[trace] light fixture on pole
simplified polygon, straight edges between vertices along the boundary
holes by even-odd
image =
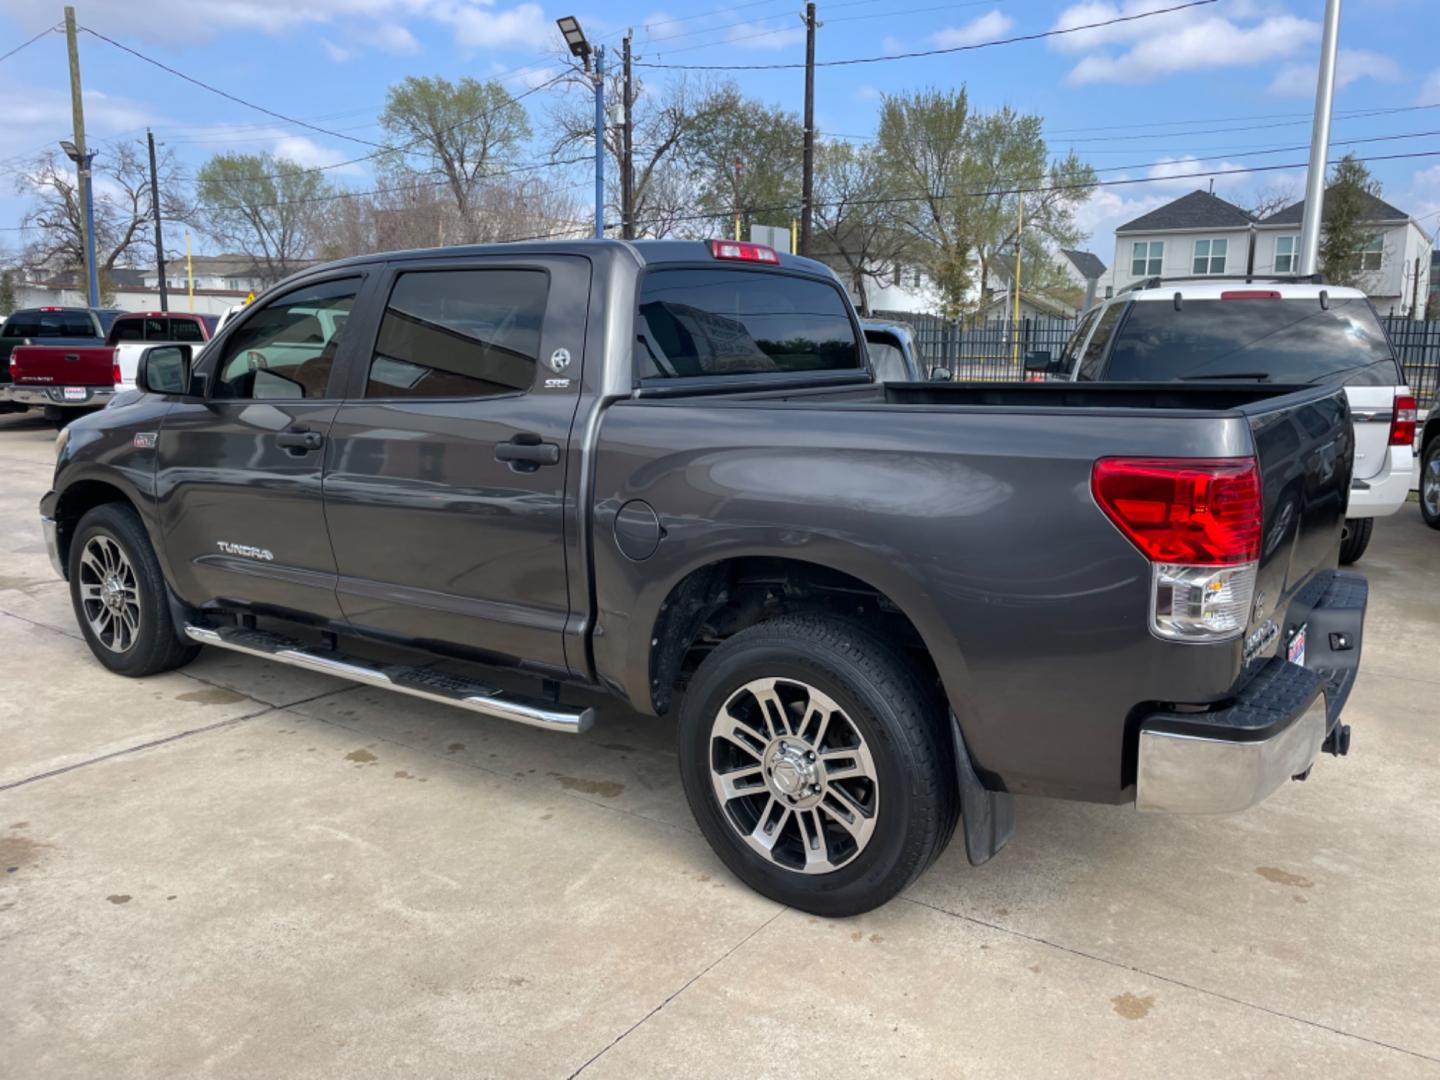
[[[605,51],[603,45],[593,49],[596,62],[592,79],[595,96],[595,235],[597,239],[604,239],[604,168],[605,146],[604,63]],[[572,55],[582,60],[586,72],[590,73],[590,60],[592,49],[577,19],[571,15],[557,19],[557,24]]]
[[[91,177],[93,160],[96,155],[94,151],[81,154],[73,141],[61,140],[60,147],[69,159],[76,164],[80,184],[83,188],[86,213],[84,225],[84,239],[87,253],[88,279],[88,305],[93,308],[99,307],[98,273],[95,254],[93,194]]]

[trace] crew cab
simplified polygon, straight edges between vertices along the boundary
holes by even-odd
[[[1370,542],[1374,518],[1394,514],[1407,500],[1413,472],[1417,405],[1387,334],[1367,297],[1358,289],[1329,285],[1318,277],[1248,277],[1151,278],[1137,283],[1084,313],[1060,358],[1031,354],[1026,366],[1076,381],[1247,380],[1293,384],[1338,380],[1345,385],[1356,430],[1356,452],[1340,561],[1347,564],[1357,562]]]
[[[133,387],[140,354],[146,346],[161,342],[201,344],[209,340],[216,324],[215,316],[169,312],[143,312],[118,315],[111,323],[102,344],[86,346],[70,344],[20,345],[11,354],[9,368],[12,383],[11,400],[19,405],[43,407],[48,417],[64,424],[77,411],[104,407],[118,391]]]
[[[1017,792],[1183,813],[1242,811],[1350,742],[1341,714],[1359,665],[1366,579],[1335,568],[1355,452],[1346,394],[1337,387],[1247,383],[975,384],[877,380],[857,317],[833,272],[818,263],[738,241],[605,241],[467,247],[369,256],[308,269],[271,289],[206,346],[157,346],[142,354],[134,399],[80,419],[59,435],[53,487],[39,507],[49,548],[93,656],[112,672],[139,677],[187,664],[203,646],[236,651],[575,736],[598,722],[571,688],[595,689],[676,724],[681,783],[703,833],[732,872],[766,895],[820,915],[851,915],[887,901],[934,861],[959,821],[971,862],[989,860],[1012,835]]]
[[[19,309],[9,315],[0,326],[0,401],[9,409],[25,407],[21,405],[12,405],[10,400],[11,378],[9,362],[13,351],[16,347],[34,342],[67,347],[86,346],[103,342],[112,323],[122,312],[112,309],[71,308],[56,306]]]

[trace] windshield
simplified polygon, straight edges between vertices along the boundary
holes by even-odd
[[[1346,382],[1373,385],[1400,385],[1404,381],[1386,336],[1369,303],[1363,299],[1332,300],[1323,308],[1318,298],[1292,299],[1185,300],[1178,312],[1171,302],[1147,301],[1134,303],[1116,338],[1104,376],[1107,381],[1149,381],[1234,378],[1259,379],[1279,383],[1308,383],[1343,374]]]

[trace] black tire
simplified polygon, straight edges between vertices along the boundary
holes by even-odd
[[[1342,565],[1351,565],[1360,559],[1370,543],[1374,522],[1374,518],[1347,519],[1344,526],[1345,530],[1340,548],[1339,561]]]
[[[1420,495],[1420,502],[1422,518],[1428,526],[1434,529],[1440,529],[1440,435],[1436,435],[1426,444],[1422,453]]]
[[[958,814],[956,767],[944,703],[902,654],[852,621],[821,615],[793,615],[770,620],[739,632],[716,648],[697,669],[682,702],[679,726],[681,778],[691,809],[705,837],[725,864],[754,890],[791,907],[826,917],[852,916],[877,908],[903,890],[938,856],[952,836]],[[876,811],[868,841],[835,869],[807,875],[753,851],[717,795],[712,777],[714,757],[712,725],[724,706],[751,681],[770,677],[815,689],[839,706],[844,721],[860,735],[874,765]],[[754,798],[768,805],[772,795],[760,789]],[[804,831],[796,809],[793,824],[780,827]],[[834,828],[817,807],[814,820]],[[828,840],[821,840],[823,851],[834,850]],[[822,800],[831,797],[828,778]]]
[[[199,652],[200,646],[179,641],[170,611],[164,578],[144,527],[135,509],[123,503],[108,503],[93,508],[82,517],[71,540],[68,556],[69,582],[73,608],[84,638],[98,661],[109,670],[130,677],[140,677],[171,670],[191,662]],[[117,546],[128,566],[137,601],[133,631],[123,631],[120,640],[108,644],[92,623],[92,614],[101,604],[94,600],[82,601],[82,585],[94,584],[94,563],[82,570],[82,561],[92,540]],[[118,624],[113,616],[110,623],[112,628]]]

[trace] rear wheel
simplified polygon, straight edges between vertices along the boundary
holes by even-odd
[[[1440,529],[1440,436],[1436,436],[1427,443],[1423,452],[1421,468],[1420,501],[1423,520],[1432,528]]]
[[[1359,560],[1367,548],[1373,531],[1374,518],[1345,519],[1340,550],[1339,562],[1346,565],[1353,564]]]
[[[825,616],[788,616],[754,626],[729,638],[700,665],[686,693],[680,720],[681,774],[688,801],[705,837],[729,868],[758,892],[791,906],[823,916],[844,916],[871,910],[893,897],[924,870],[949,840],[958,810],[955,770],[943,705],[900,653],[852,622]]]
[[[171,617],[165,583],[145,529],[134,509],[122,503],[108,503],[93,508],[81,518],[70,546],[68,567],[72,602],[80,628],[94,656],[109,670],[136,678],[173,669],[186,664],[198,654],[199,646],[180,642]]]

